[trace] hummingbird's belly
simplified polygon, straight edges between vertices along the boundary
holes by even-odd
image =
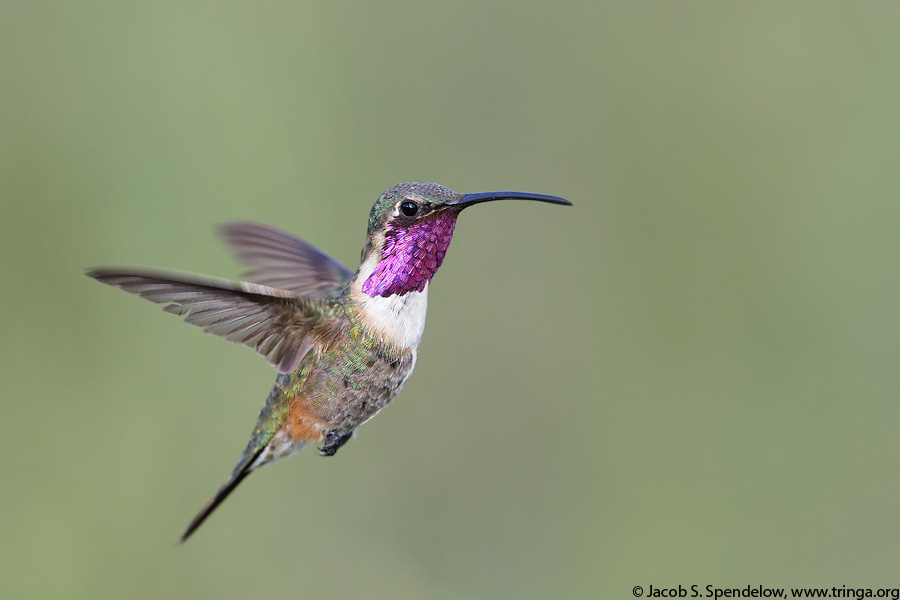
[[[347,435],[380,411],[396,396],[413,369],[422,332],[427,304],[427,290],[389,298],[375,298],[354,294],[339,335],[318,342],[303,360],[297,370],[285,376],[279,386],[280,406],[290,408],[287,418],[292,438],[299,442],[323,442],[326,435]]]
[[[424,326],[427,303],[427,286],[423,291],[387,297],[371,297],[356,290],[351,295],[352,307],[349,326],[339,342],[318,354],[317,365],[311,371],[305,386],[314,411],[329,429],[345,434],[349,433],[383,409],[397,394],[413,369]]]
[[[412,371],[415,362],[416,350],[409,349],[388,355],[378,349],[372,349],[365,352],[363,357],[359,353],[351,359],[331,367],[329,379],[323,387],[324,393],[314,398],[319,416],[326,424],[328,428],[344,433],[349,433],[383,409],[397,394]]]

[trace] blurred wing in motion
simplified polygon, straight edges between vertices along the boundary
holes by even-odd
[[[241,277],[251,282],[293,292],[299,296],[323,299],[335,299],[354,274],[342,264],[303,240],[274,227],[254,223],[236,222],[220,226],[220,235],[232,249],[240,262],[253,268]]]
[[[329,302],[296,296],[291,292],[253,283],[235,282],[187,273],[119,268],[97,268],[86,271],[87,275],[105,284],[115,286],[156,303],[165,304],[164,311],[185,317],[185,321],[202,328],[207,332],[254,349],[282,373],[292,372],[312,346],[315,335],[313,329],[327,326],[326,314],[335,307]]]

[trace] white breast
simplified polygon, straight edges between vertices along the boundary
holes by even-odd
[[[359,276],[353,286],[352,295],[360,307],[359,315],[364,325],[385,341],[404,349],[417,350],[424,329],[427,306],[427,282],[422,292],[412,292],[402,295],[395,295],[387,297],[373,297],[360,291],[360,287],[373,271],[375,261],[366,261],[361,268]]]

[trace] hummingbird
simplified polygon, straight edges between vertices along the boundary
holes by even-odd
[[[414,368],[425,322],[429,283],[443,262],[460,212],[470,206],[491,201],[513,199],[572,205],[569,201],[556,196],[512,191],[463,194],[434,183],[400,183],[382,194],[371,209],[360,266],[355,273],[311,244],[275,227],[245,222],[227,223],[220,228],[221,236],[244,266],[250,267],[239,282],[179,271],[109,267],[88,269],[86,275],[149,300],[207,332],[254,349],[278,370],[276,381],[261,410],[246,448],[226,482],[189,524],[179,540],[182,544],[251,472],[314,443],[322,456],[332,456],[353,436],[357,428],[381,411],[398,393]]]

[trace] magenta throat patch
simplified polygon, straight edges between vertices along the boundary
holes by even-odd
[[[362,285],[362,291],[372,297],[379,296],[403,295],[412,291],[422,291],[441,265],[452,237],[457,216],[456,212],[442,211],[432,218],[428,218],[414,223],[407,228],[399,229],[388,228],[381,261],[372,274]]]

